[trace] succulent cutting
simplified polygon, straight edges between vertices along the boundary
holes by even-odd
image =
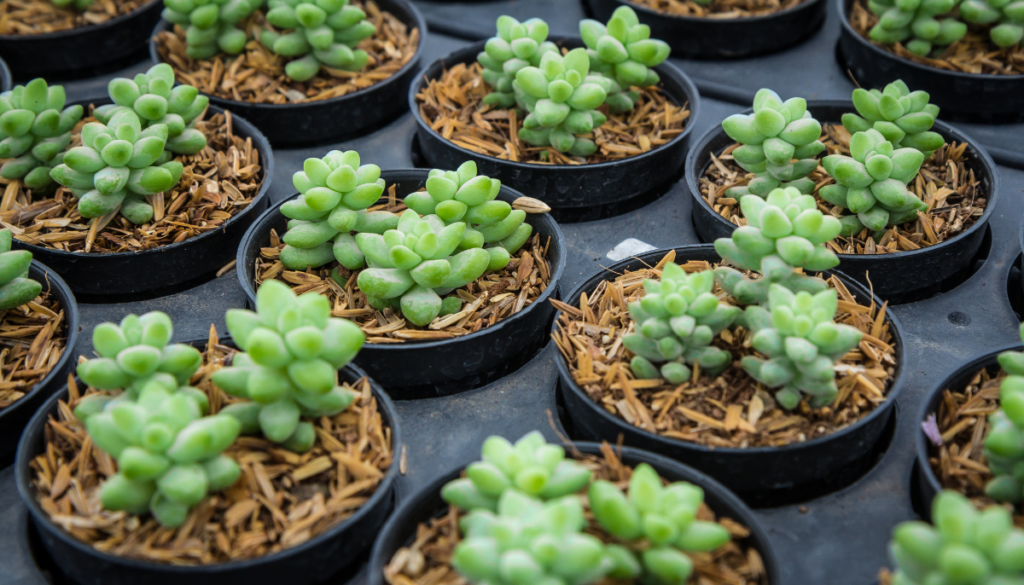
[[[242,51],[247,40],[247,34],[236,26],[262,5],[263,0],[164,0],[165,8],[161,16],[168,21],[186,28],[186,54],[193,59],[208,59],[222,52],[232,55],[237,55]]]
[[[994,500],[1017,504],[1024,503],[1024,352],[1009,351],[999,355],[998,362],[1007,376],[1001,381],[999,398],[1000,408],[989,416],[990,429],[985,441],[985,455],[990,469],[995,476],[985,487],[985,493]],[[1024,323],[1020,329],[1021,338],[1024,339]]]
[[[922,56],[928,56],[961,39],[967,32],[966,25],[953,17],[938,19],[936,17],[949,13],[959,4],[959,0],[872,0],[868,4],[870,10],[879,17],[879,21],[871,30],[869,35],[872,40],[887,45],[902,43],[910,52]]]
[[[286,76],[295,81],[307,81],[316,75],[322,66],[349,71],[361,71],[368,62],[368,55],[365,50],[355,48],[361,41],[373,35],[376,31],[375,25],[367,20],[364,10],[350,4],[348,0],[268,0],[267,21],[276,28],[286,31],[264,30],[258,40],[277,55],[294,59],[285,66]]]
[[[26,250],[11,251],[13,235],[10,228],[0,230],[0,311],[15,308],[35,299],[42,292],[42,284],[29,278],[28,273],[32,260],[32,253]]]
[[[991,26],[989,33],[990,38],[994,44],[1001,48],[1011,47],[1019,43],[1024,37],[1024,2],[1007,0],[964,0],[959,7],[960,16],[969,23],[977,25]]]
[[[889,84],[881,91],[858,88],[853,91],[853,103],[858,113],[845,113],[842,117],[843,126],[852,134],[874,128],[895,148],[914,148],[922,152],[926,158],[945,144],[944,139],[936,132],[930,131],[939,113],[939,107],[929,103],[930,96],[927,92],[917,91],[911,92],[904,82],[898,80]]]
[[[483,52],[478,54],[477,60],[483,68],[481,77],[494,90],[483,99],[484,104],[505,108],[510,108],[517,104],[512,84],[518,71],[527,66],[539,66],[541,57],[548,52],[558,53],[558,49],[552,42],[547,41],[548,25],[541,19],[533,18],[521,23],[513,17],[502,15],[497,20],[497,35],[487,40]]]
[[[0,177],[11,180],[21,179],[28,188],[41,191],[52,185],[50,170],[61,163],[64,152],[71,141],[70,132],[81,118],[84,109],[79,105],[65,106],[65,92],[62,86],[48,86],[44,79],[37,78],[24,85],[0,94],[0,159],[8,159],[0,167]]]

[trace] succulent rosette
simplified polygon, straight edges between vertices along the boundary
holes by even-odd
[[[873,128],[896,148],[908,147],[920,150],[927,158],[946,143],[940,134],[930,131],[939,113],[939,107],[929,103],[930,95],[923,91],[910,91],[904,82],[898,80],[887,85],[883,91],[874,90],[854,89],[852,99],[858,114],[848,113],[842,115],[842,124],[852,135]]]
[[[868,4],[870,11],[879,16],[879,20],[869,33],[871,40],[888,45],[902,43],[912,53],[922,56],[928,56],[961,39],[967,32],[966,25],[953,17],[936,18],[952,11],[961,2],[958,0],[870,0]]]
[[[494,90],[483,99],[484,104],[505,108],[510,108],[517,104],[512,84],[518,71],[527,66],[539,66],[541,57],[548,52],[558,53],[558,48],[554,43],[547,41],[548,27],[546,22],[536,17],[521,23],[513,17],[502,15],[497,20],[497,35],[487,40],[484,50],[476,57],[482,68],[482,78]]]
[[[985,454],[990,469],[995,476],[985,487],[986,495],[997,501],[1018,504],[1024,503],[1024,352],[1010,352],[1001,353],[998,358],[999,364],[1007,375],[1002,381],[1000,387],[1000,408],[989,416],[990,429],[985,441]],[[1021,338],[1024,339],[1024,323],[1020,329]]]
[[[83,109],[80,105],[65,106],[65,92],[63,86],[48,86],[43,79],[37,78],[24,85],[0,94],[0,159],[8,159],[0,167],[0,177],[11,180],[21,179],[29,189],[44,190],[52,185],[50,170],[62,162],[63,155],[71,141],[70,132],[82,117]]]
[[[286,75],[291,79],[300,82],[309,80],[317,74],[322,66],[349,71],[360,71],[366,66],[369,57],[365,50],[355,48],[363,40],[373,35],[376,31],[375,25],[367,19],[363,10],[350,4],[348,0],[268,0],[267,21],[275,27],[287,31],[283,33],[265,29],[258,40],[275,54],[294,59],[285,66]]]
[[[42,284],[27,277],[32,260],[32,253],[26,250],[11,250],[13,235],[9,227],[0,231],[0,310],[15,308],[35,299],[42,292]]]
[[[240,54],[247,40],[247,34],[236,26],[263,4],[263,0],[164,0],[165,9],[162,14],[163,19],[186,28],[186,53],[190,59],[208,59],[222,52],[232,55]]]

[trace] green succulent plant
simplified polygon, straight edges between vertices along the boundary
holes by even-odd
[[[89,8],[94,2],[94,0],[51,0],[52,4],[58,7],[72,9],[81,12]]]
[[[630,364],[635,377],[642,379],[663,378],[672,384],[680,384],[689,379],[692,373],[688,365],[699,364],[702,371],[712,375],[719,373],[731,363],[732,356],[729,352],[710,345],[713,338],[723,330],[731,326],[741,312],[739,308],[723,303],[713,294],[714,274],[711,270],[688,274],[677,264],[669,263],[663,266],[661,280],[647,279],[642,283],[646,293],[643,299],[629,303],[628,309],[635,326],[635,332],[623,336],[623,346],[635,355]]]
[[[551,146],[559,152],[566,152],[574,156],[585,157],[596,152],[597,147],[593,140],[581,136],[600,126],[606,121],[606,116],[595,109],[604,104],[610,80],[598,75],[589,75],[590,59],[585,50],[580,48],[568,52],[564,57],[556,52],[545,52],[538,67],[529,66],[519,69],[512,85],[518,104],[529,113],[523,120],[523,125],[518,134],[520,139],[535,146]]]
[[[52,185],[50,174],[52,168],[61,163],[63,155],[71,140],[70,132],[82,117],[83,109],[79,104],[65,107],[65,92],[62,86],[50,86],[40,77],[24,85],[0,94],[0,159],[9,159],[0,166],[0,177],[11,180],[21,179],[28,188],[35,190],[44,190]]]
[[[83,218],[100,217],[117,211],[132,223],[139,225],[152,221],[154,210],[144,197],[166,191],[176,186],[183,172],[183,163],[169,160],[171,155],[165,151],[169,128],[163,124],[153,124],[143,131],[140,120],[133,110],[126,109],[114,114],[106,126],[99,123],[87,123],[82,130],[82,146],[72,148],[64,155],[62,164],[53,168],[50,175],[58,183],[69,188],[78,199],[78,211]]]
[[[847,209],[854,214],[841,217],[843,235],[855,234],[866,228],[876,231],[917,219],[917,212],[928,210],[928,205],[908,189],[907,185],[917,174],[926,156],[919,149],[906,147],[897,149],[879,132],[872,128],[855,134],[850,138],[850,151],[852,156],[830,155],[823,158],[823,168],[837,183],[823,187],[818,191],[821,198],[834,205]]]
[[[293,184],[302,195],[281,205],[281,213],[290,219],[288,230],[282,238],[286,245],[280,256],[282,263],[291,270],[305,270],[309,267],[318,267],[336,260],[350,270],[362,268],[366,263],[350,231],[380,233],[397,228],[398,216],[386,211],[367,212],[366,209],[377,203],[384,191],[385,181],[380,178],[381,169],[375,164],[362,165],[358,152],[333,150],[321,159],[307,158],[302,169],[293,175]]]
[[[917,55],[926,56],[939,51],[962,38],[966,34],[967,26],[955,18],[949,17],[940,20],[935,17],[951,12],[961,0],[869,0],[868,5],[870,10],[879,17],[879,21],[868,34],[873,41],[887,45],[903,43],[908,50]]]
[[[300,419],[304,417],[332,416],[346,409],[353,403],[356,393],[338,384],[338,371],[351,361],[365,342],[365,336],[358,326],[347,320],[331,317],[331,303],[326,297],[314,292],[296,296],[286,284],[270,279],[257,290],[256,311],[232,309],[226,313],[226,322],[233,341],[242,352],[233,356],[231,366],[216,371],[210,379],[228,394],[248,400],[227,406],[222,412],[239,419],[242,434],[261,432],[269,440],[299,452],[307,451],[315,442],[316,434],[312,423]]]
[[[992,26],[988,33],[993,43],[1002,48],[1012,47],[1024,39],[1024,2],[1007,0],[963,0],[959,8],[961,18],[971,24]]]
[[[904,522],[895,527],[889,547],[890,557],[897,570],[893,579],[893,585],[920,585],[943,584],[976,585],[1011,585],[1024,582],[1024,530],[1014,527],[1010,513],[1001,507],[992,506],[980,511],[964,496],[956,492],[946,490],[939,493],[932,502],[932,525],[918,521]]]
[[[285,73],[290,79],[301,82],[309,80],[319,72],[321,65],[348,71],[361,71],[368,62],[368,54],[363,50],[354,48],[363,40],[373,35],[376,31],[375,25],[366,19],[366,14],[361,9],[349,4],[349,0],[268,0],[269,11],[266,16],[268,22],[279,29],[291,30],[282,34],[268,29],[261,33],[260,42],[276,54],[296,59],[285,65]]]
[[[816,293],[827,289],[827,284],[821,279],[796,273],[796,267],[815,272],[834,268],[840,261],[824,244],[837,236],[842,228],[839,220],[818,210],[814,198],[791,187],[784,189],[775,189],[764,199],[754,195],[745,195],[739,205],[748,225],[735,229],[730,238],[719,238],[714,244],[716,252],[724,259],[742,269],[760,272],[761,279],[749,279],[729,266],[715,269],[715,279],[723,289],[743,304],[759,304],[767,300],[770,284],[780,284],[792,290]]]
[[[114,78],[108,85],[108,93],[114,103],[96,108],[92,113],[101,123],[108,124],[115,113],[128,109],[137,114],[144,130],[156,124],[167,125],[168,133],[165,149],[175,154],[193,155],[204,149],[207,143],[205,135],[194,127],[194,123],[209,105],[209,97],[199,94],[198,89],[189,85],[174,86],[174,72],[170,65],[162,63],[149,69],[146,73],[136,75],[134,79]]]
[[[42,285],[28,277],[28,273],[32,260],[32,253],[25,250],[11,251],[13,235],[10,228],[0,230],[0,310],[6,310],[20,306],[36,298],[42,292]]]
[[[616,83],[608,92],[607,103],[611,112],[618,113],[632,110],[640,93],[629,89],[634,86],[645,87],[656,85],[660,80],[658,74],[652,69],[665,61],[669,56],[671,50],[668,44],[663,41],[650,38],[650,26],[640,23],[635,11],[627,6],[620,6],[614,11],[606,25],[591,19],[585,19],[580,22],[580,33],[590,58],[590,71],[602,74]]]
[[[989,416],[990,429],[985,441],[985,454],[990,469],[995,476],[985,487],[986,494],[993,500],[1018,504],[1024,503],[1024,352],[1009,351],[1000,354],[998,359],[1002,368],[1007,375],[1000,384],[1000,408]],[[1024,341],[1024,323],[1019,330]]]
[[[554,43],[547,41],[548,29],[547,23],[537,18],[530,19],[522,23],[510,16],[504,15],[497,19],[497,35],[487,40],[483,52],[478,54],[477,60],[482,67],[482,78],[494,90],[483,99],[484,104],[505,108],[510,108],[517,104],[512,84],[518,70],[528,66],[539,66],[542,56],[549,52],[558,53],[558,48]]]
[[[573,460],[565,458],[564,447],[547,443],[539,432],[533,431],[519,439],[514,445],[500,436],[490,436],[482,445],[482,461],[468,465],[465,477],[449,482],[442,488],[442,496],[445,501],[466,511],[481,510],[498,511],[501,498],[507,492],[516,492],[532,498],[543,500],[557,499],[581,491],[590,481],[592,474],[588,469]]]
[[[843,126],[852,134],[874,128],[896,149],[905,147],[918,149],[927,158],[935,151],[943,147],[945,142],[940,134],[930,131],[939,113],[939,107],[929,103],[930,96],[927,92],[917,91],[911,92],[904,82],[898,80],[887,85],[883,91],[874,90],[870,91],[858,88],[853,91],[853,102],[858,114],[848,113],[842,115]]]
[[[608,574],[614,579],[639,579],[643,582],[661,585],[685,585],[693,572],[693,562],[684,552],[712,552],[730,541],[730,533],[716,522],[696,520],[698,510],[703,501],[704,494],[701,488],[686,482],[676,482],[664,487],[657,472],[644,462],[636,467],[629,482],[627,495],[610,481],[598,480],[590,485],[588,496],[592,512],[599,525],[626,545],[611,547],[610,554],[615,560],[614,567]],[[648,546],[638,547],[639,542],[646,542]]]
[[[816,183],[807,176],[817,168],[819,162],[814,157],[825,150],[824,144],[820,142],[821,124],[809,114],[804,98],[792,98],[784,102],[773,90],[763,88],[755,95],[752,114],[735,114],[723,120],[722,127],[728,136],[743,145],[733,150],[732,155],[738,165],[757,176],[745,186],[731,188],[726,192],[729,196],[738,198],[749,193],[763,197],[778,187],[792,187],[806,194],[812,193]]]
[[[247,34],[236,26],[262,5],[263,0],[164,0],[165,8],[161,15],[168,21],[186,28],[186,55],[193,59],[208,59],[222,52],[232,55],[237,55],[242,51],[247,40]]]

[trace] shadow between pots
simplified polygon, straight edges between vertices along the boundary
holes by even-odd
[[[1024,255],[1018,254],[1014,260],[1009,271],[1006,286],[1006,294],[1012,309],[1018,320],[1023,320],[1024,314],[1024,287],[1022,287],[1022,279],[1024,279]]]

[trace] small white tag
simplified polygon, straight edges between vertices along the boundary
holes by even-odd
[[[611,251],[606,254],[606,257],[613,261],[618,261],[638,255],[648,251],[655,250],[656,247],[634,238],[627,238],[614,247]]]

